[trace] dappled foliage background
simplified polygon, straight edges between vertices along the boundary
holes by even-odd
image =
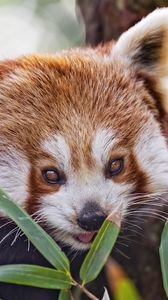
[[[0,0],[0,26],[1,30],[0,41],[0,58],[12,58],[23,54],[35,52],[54,52],[58,50],[82,44],[84,40],[84,27],[82,24],[81,18],[77,17],[78,13],[76,13],[75,4],[75,0]]]

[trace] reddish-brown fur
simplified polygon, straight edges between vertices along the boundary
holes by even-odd
[[[32,170],[30,174],[30,196],[27,200],[27,207],[29,211],[33,212],[33,208],[38,201],[39,195],[56,191],[59,187],[47,186],[36,170],[36,165],[42,169],[46,154],[40,151],[40,144],[43,139],[54,132],[62,133],[70,146],[72,163],[75,169],[80,169],[81,159],[84,159],[84,163],[90,168],[94,165],[90,150],[92,141],[95,133],[98,128],[110,128],[115,131],[119,128],[119,134],[122,142],[113,149],[112,157],[117,157],[121,155],[124,148],[126,160],[125,172],[113,180],[117,182],[136,182],[138,191],[146,191],[147,179],[135,157],[134,153],[132,149],[138,133],[144,123],[148,118],[149,114],[149,108],[157,112],[157,107],[146,86],[138,77],[136,79],[135,73],[133,68],[125,71],[123,65],[118,61],[108,62],[101,60],[101,54],[89,55],[89,52],[70,51],[60,56],[32,56],[14,61],[5,62],[0,65],[1,80],[0,87],[2,98],[5,97],[5,101],[1,100],[0,110],[1,128],[1,135],[24,152],[32,166]],[[32,171],[34,175],[32,179]]]
[[[41,172],[43,167],[57,166],[57,161],[42,149],[41,145],[44,140],[55,133],[63,136],[70,149],[71,164],[76,173],[84,165],[89,170],[94,170],[96,163],[92,154],[92,144],[98,130],[104,128],[116,132],[118,141],[109,154],[109,159],[124,157],[124,168],[121,174],[111,179],[116,183],[133,183],[135,192],[148,192],[149,179],[137,158],[134,148],[141,130],[151,117],[160,126],[163,135],[167,137],[167,114],[163,102],[164,96],[154,72],[153,66],[166,61],[166,44],[167,30],[158,26],[158,30],[151,35],[147,28],[142,26],[144,33],[139,42],[137,35],[133,36],[129,46],[133,45],[133,54],[127,53],[130,57],[131,63],[118,58],[111,48],[116,46],[114,42],[100,46],[95,49],[79,49],[66,51],[56,55],[37,55],[24,57],[0,63],[0,96],[1,150],[7,151],[6,148],[9,144],[25,155],[31,166],[29,177],[29,194],[25,206],[30,213],[34,212],[40,203],[41,196],[59,191],[59,185],[49,186],[42,177]],[[147,56],[149,60],[145,57],[148,50]],[[123,49],[119,49],[121,53]]]
[[[41,159],[46,154],[40,153],[39,145],[42,140],[54,131],[63,134],[70,146],[73,165],[75,169],[79,168],[81,157],[85,159],[85,163],[90,167],[93,163],[89,149],[93,137],[98,127],[115,129],[120,128],[120,135],[123,141],[123,145],[129,149],[134,145],[135,137],[148,115],[148,108],[144,101],[139,101],[140,98],[152,102],[153,107],[155,107],[153,100],[141,81],[137,82],[133,70],[127,70],[126,74],[122,65],[117,62],[109,63],[102,62],[99,56],[94,57],[76,52],[68,53],[61,57],[57,56],[53,57],[41,56],[24,58],[15,62],[2,63],[0,67],[2,77],[7,84],[0,83],[1,94],[5,96],[5,101],[1,101],[0,112],[0,116],[2,123],[1,134],[12,143],[25,152],[26,156],[32,164],[32,169],[36,164],[36,160]],[[135,159],[131,161],[130,168],[138,172],[128,172],[115,180],[120,181],[130,181],[133,174],[137,181],[141,172]],[[40,192],[47,192],[52,191],[52,187],[42,186],[42,181],[38,186],[34,180],[37,189],[37,185]],[[122,145],[117,145],[116,156],[121,154],[119,150]],[[30,185],[30,189],[33,193],[33,202],[35,202],[34,192],[33,186]],[[134,153],[128,154],[128,166],[129,164],[129,156],[134,157]],[[134,160],[136,167],[131,166]],[[10,79],[16,73],[16,78]],[[3,74],[3,70],[8,70]],[[80,136],[77,135],[80,130]]]

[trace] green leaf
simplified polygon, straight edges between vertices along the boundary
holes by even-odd
[[[58,300],[70,300],[70,292],[67,290],[61,290],[59,294]]]
[[[25,210],[18,206],[6,193],[1,190],[0,191],[0,208],[15,222],[30,240],[32,243],[41,253],[55,268],[69,272],[70,268],[68,259],[57,244],[55,242],[33,219],[27,214]]]
[[[115,293],[114,294],[114,299],[117,300],[142,300],[142,299],[139,295],[132,281],[126,278],[121,280],[117,283],[117,288]]]
[[[22,264],[18,265],[10,265],[0,266],[0,282],[5,282],[17,284],[22,285],[38,287],[42,288],[57,289],[65,289],[70,288],[73,283],[70,276],[65,273],[65,272],[49,268],[39,266]]]
[[[162,234],[161,238],[161,242],[159,252],[160,254],[161,268],[163,280],[163,285],[167,296],[168,298],[168,220],[165,224]]]
[[[119,227],[115,224],[110,221],[107,218],[101,227],[95,239],[92,244],[90,249],[84,261],[80,270],[80,277],[82,280],[82,284],[85,284],[93,280],[97,277],[104,265],[114,245],[119,233]]]

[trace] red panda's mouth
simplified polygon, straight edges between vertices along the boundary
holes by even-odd
[[[76,236],[75,235],[75,239],[83,243],[88,244],[86,243],[90,243],[94,240],[96,233],[95,231],[93,232],[89,232],[80,234]]]

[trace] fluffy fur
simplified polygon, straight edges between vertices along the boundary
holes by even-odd
[[[0,186],[40,221],[49,231],[55,239],[78,249],[87,249],[91,243],[83,243],[76,238],[86,232],[78,226],[77,220],[84,207],[91,203],[99,207],[105,215],[115,212],[120,213],[122,221],[130,204],[133,193],[146,194],[163,193],[168,187],[167,111],[168,107],[168,98],[164,83],[168,75],[168,58],[167,54],[168,36],[168,9],[160,9],[153,13],[122,35],[118,42],[94,49],[75,49],[62,52],[55,55],[37,55],[24,57],[14,60],[0,62]],[[42,175],[42,170],[53,167],[64,173],[65,180],[64,184],[47,185]],[[106,175],[109,162],[118,158],[124,158],[124,168],[121,174],[110,177]]]

